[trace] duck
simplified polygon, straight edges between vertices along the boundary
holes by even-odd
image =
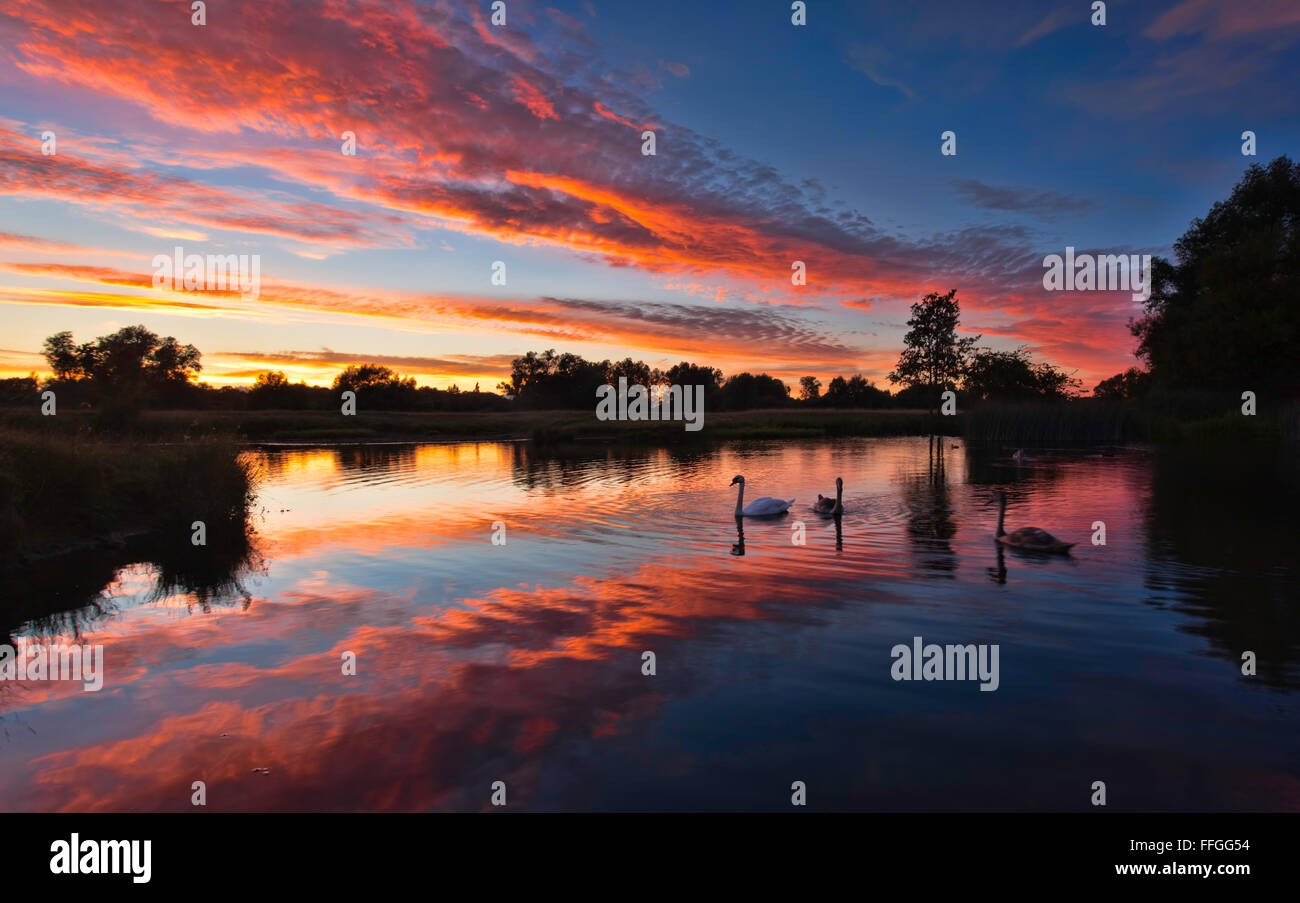
[[[816,513],[824,515],[839,515],[843,513],[842,497],[843,483],[842,478],[836,478],[836,495],[835,500],[818,494],[817,502],[813,505],[813,509]]]
[[[786,501],[769,497],[764,497],[754,500],[747,506],[743,505],[745,478],[741,475],[736,475],[731,482],[731,486],[739,484],[735,513],[737,517],[745,516],[750,517],[765,517],[778,515],[786,513],[795,500]]]
[[[999,490],[1000,505],[996,536],[997,542],[1010,547],[1031,551],[1065,554],[1076,543],[1067,543],[1038,527],[1022,527],[1009,534],[1004,529],[1004,518],[1007,501],[1005,490]]]
[[[1010,458],[1017,466],[1026,462],[1027,458],[1023,449],[1017,449]]]

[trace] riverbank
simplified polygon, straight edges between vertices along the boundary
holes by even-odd
[[[1167,441],[1215,439],[1300,439],[1300,407],[1293,403],[1263,405],[1258,415],[1247,416],[1231,403],[1215,397],[1194,405],[1159,400],[1112,402],[1083,399],[1063,404],[986,404],[948,417],[911,409],[785,408],[707,413],[700,431],[687,431],[682,421],[600,421],[589,411],[431,412],[363,411],[346,417],[337,411],[217,411],[171,410],[143,411],[131,421],[127,434],[139,442],[182,443],[200,439],[243,444],[349,444],[354,443],[531,440],[546,444],[595,441],[634,444],[676,444],[711,440],[876,437],[937,434],[1005,443]],[[86,410],[62,412],[55,417],[42,417],[36,409],[0,409],[0,429],[14,428],[49,437],[99,435],[104,425],[98,412]]]
[[[532,439],[541,442],[595,441],[673,443],[706,439],[813,438],[846,436],[863,437],[961,433],[963,416],[943,417],[913,410],[781,409],[708,413],[699,432],[686,431],[682,421],[600,421],[589,411],[523,411],[504,413],[454,412],[364,412],[346,417],[336,411],[145,411],[131,425],[130,436],[143,441],[176,442],[205,438],[251,443],[295,443],[312,444],[346,442],[504,440]],[[0,424],[48,435],[83,435],[94,429],[98,418],[94,411],[61,412],[56,417],[42,418],[37,411],[10,410],[0,413]]]
[[[1300,405],[1270,399],[1261,405],[1258,415],[1245,416],[1231,399],[1157,399],[1119,402],[1084,399],[1062,404],[987,404],[949,416],[904,409],[787,408],[707,413],[700,431],[687,431],[681,421],[600,421],[589,411],[431,412],[363,411],[346,417],[337,411],[144,411],[131,421],[129,436],[145,442],[183,442],[208,437],[235,443],[317,444],[399,442],[489,441],[531,439],[543,444],[596,441],[637,444],[678,444],[704,440],[866,437],[941,434],[973,440],[1016,443],[1162,441],[1221,439],[1300,439]],[[52,436],[76,436],[99,431],[102,421],[95,411],[67,411],[46,419],[33,409],[0,409],[0,429],[12,427]]]
[[[0,425],[0,566],[13,566],[101,547],[122,547],[147,535],[167,535],[180,547],[195,548],[190,542],[194,521],[203,521],[207,545],[230,541],[228,534],[242,536],[254,493],[254,475],[239,453],[239,446],[227,436],[211,435],[199,440],[162,444],[137,437],[100,436],[83,429],[41,429]]]

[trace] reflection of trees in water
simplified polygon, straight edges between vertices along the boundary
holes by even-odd
[[[356,445],[338,446],[333,450],[337,466],[341,473],[362,472],[368,474],[386,474],[412,470],[416,465],[416,454],[418,445],[396,444],[394,445]]]
[[[21,628],[23,633],[51,636],[61,634],[77,637],[120,609],[120,601],[110,593],[114,582],[124,568],[144,562],[154,569],[154,584],[143,596],[147,603],[177,596],[189,596],[191,604],[206,612],[214,606],[251,603],[251,595],[242,583],[249,575],[266,573],[266,564],[250,525],[208,524],[207,546],[192,546],[189,531],[177,533],[173,542],[156,535],[139,540],[126,549],[95,549],[76,554],[75,561],[67,556],[6,576],[3,629],[6,637]]]
[[[1015,498],[1015,485],[1031,482],[1037,487],[1062,481],[1068,472],[1060,464],[1077,460],[1082,456],[1096,455],[1098,446],[1082,443],[1073,446],[1055,447],[1050,449],[1027,446],[1024,450],[1032,457],[1029,463],[1018,466],[1010,459],[1015,449],[998,442],[981,442],[969,440],[962,443],[967,483],[971,485],[1007,487],[1009,502]]]
[[[589,472],[591,463],[603,457],[603,451],[589,450],[549,448],[542,450],[530,442],[513,443],[510,452],[511,473],[513,482],[524,490],[551,490],[576,485],[584,481],[578,477]]]
[[[1257,679],[1275,687],[1296,688],[1296,667],[1300,646],[1300,580],[1297,509],[1300,504],[1300,454],[1294,444],[1248,443],[1234,445],[1195,443],[1165,446],[1154,456],[1150,509],[1145,513],[1149,540],[1147,588],[1166,594],[1171,587],[1178,594],[1177,609],[1199,618],[1185,629],[1206,639],[1214,654],[1229,660],[1240,670],[1242,652],[1249,650],[1257,655]]]
[[[932,436],[928,445],[928,457],[926,470],[905,473],[900,480],[900,494],[907,513],[907,533],[920,566],[927,571],[951,577],[955,576],[958,561],[949,541],[957,533],[947,478],[943,437]]]
[[[510,445],[510,459],[513,483],[524,489],[550,491],[584,485],[595,481],[619,485],[631,485],[645,479],[647,472],[654,470],[679,474],[692,470],[714,458],[716,451],[696,447],[684,448],[650,448],[630,446],[608,446],[592,443],[539,446],[531,442],[521,442]]]
[[[150,601],[181,595],[190,596],[201,611],[208,612],[213,605],[233,604],[238,601],[246,609],[253,599],[241,581],[254,574],[264,575],[267,571],[266,562],[250,531],[243,531],[199,548],[185,543],[177,550],[169,550],[153,559],[157,572],[155,585],[150,595]]]
[[[283,451],[259,448],[254,448],[244,452],[243,457],[253,468],[257,476],[257,485],[264,485],[267,480],[281,480],[288,471],[286,464],[290,456]]]
[[[303,448],[265,448],[251,453],[264,481],[278,482],[291,479],[294,469],[300,465],[304,457],[333,456],[336,471],[343,473],[387,474],[413,469],[416,465],[417,444],[395,443],[394,444],[319,446]],[[451,450],[454,465],[455,447]]]

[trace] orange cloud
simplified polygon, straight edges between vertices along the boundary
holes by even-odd
[[[390,318],[418,328],[494,324],[546,342],[614,343],[670,355],[713,355],[779,370],[856,369],[879,354],[844,338],[834,327],[797,322],[787,307],[843,302],[838,308],[892,312],[901,302],[957,285],[972,311],[999,310],[1001,323],[1027,323],[1019,337],[1046,345],[1045,322],[1055,317],[1072,336],[1093,332],[1077,348],[1083,366],[1118,370],[1129,363],[1129,343],[1111,320],[1087,321],[1087,312],[1063,310],[1060,298],[1032,299],[1036,254],[1015,229],[973,228],[918,241],[885,234],[859,213],[815,204],[768,166],[728,153],[685,128],[672,127],[673,155],[645,158],[627,131],[655,118],[639,98],[556,63],[566,55],[540,52],[525,34],[487,26],[481,11],[412,3],[327,0],[308,16],[291,0],[234,3],[234,13],[255,17],[259,27],[207,32],[221,67],[195,67],[188,17],[159,17],[152,1],[122,0],[111,11],[66,0],[12,5],[1,27],[19,72],[142,111],[169,137],[140,134],[131,143],[77,139],[72,153],[43,158],[27,126],[0,122],[0,194],[63,202],[156,234],[201,235],[222,231],[289,239],[307,246],[293,253],[321,257],[349,248],[411,247],[420,226],[436,225],[506,242],[547,244],[591,261],[653,273],[675,290],[754,304],[750,329],[731,318],[721,333],[700,332],[709,314],[658,307],[536,299],[513,301],[281,284],[260,313],[279,310]],[[166,168],[257,172],[299,192],[207,184]],[[164,305],[199,311],[215,304],[50,292],[49,303]],[[358,156],[338,152],[343,130],[358,134]],[[789,282],[794,260],[807,265],[807,286]],[[568,40],[582,42],[581,30],[552,17]],[[111,276],[86,270],[79,277],[114,283]],[[1025,299],[1021,309],[998,306],[1008,297]]]
[[[550,119],[558,121],[560,117],[556,114],[553,104],[538,89],[520,77],[516,77],[511,82],[516,98],[523,104],[539,119]]]

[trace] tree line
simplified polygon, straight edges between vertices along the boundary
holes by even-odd
[[[879,387],[860,374],[834,376],[824,387],[818,376],[801,377],[796,397],[782,380],[766,373],[724,374],[715,367],[683,361],[663,371],[633,359],[589,361],[578,354],[531,351],[513,360],[509,377],[493,391],[417,387],[414,379],[372,362],[349,365],[326,387],[291,382],[282,371],[261,372],[251,388],[213,387],[198,381],[202,355],[196,347],[134,325],[79,345],[66,330],[47,338],[42,349],[53,376],[42,384],[35,377],[0,380],[0,404],[27,404],[43,389],[55,389],[61,403],[129,411],[147,407],[234,409],[330,409],[339,406],[339,392],[352,389],[370,409],[426,411],[502,411],[512,409],[583,409],[593,407],[597,387],[604,384],[703,385],[708,410],[743,410],[790,406],[846,408],[935,408],[942,391],[954,391],[965,406],[993,401],[1065,401],[1080,395],[1081,381],[1053,364],[1034,360],[1025,345],[1010,351],[976,346],[981,336],[958,336],[960,308],[955,291],[929,294],[912,306],[902,353],[888,379],[895,390]],[[1130,322],[1139,364],[1098,383],[1091,394],[1100,399],[1140,398],[1152,393],[1253,391],[1295,396],[1300,388],[1300,168],[1284,155],[1265,166],[1251,165],[1226,201],[1218,202],[1175,243],[1175,261],[1153,258],[1150,295],[1141,314]]]
[[[629,386],[704,385],[706,410],[747,410],[793,406],[839,408],[935,408],[940,391],[954,389],[965,402],[998,399],[1062,399],[1077,391],[1078,381],[1049,364],[1033,362],[1024,348],[1006,352],[973,348],[973,339],[958,339],[955,334],[959,307],[952,293],[928,296],[914,307],[905,350],[890,380],[901,387],[895,392],[878,386],[861,374],[838,375],[825,384],[815,375],[800,378],[796,397],[782,379],[763,373],[742,372],[725,377],[719,369],[683,361],[663,371],[633,359],[589,361],[574,353],[530,352],[513,360],[510,379],[499,384],[498,389],[524,409],[581,409],[591,407],[598,387],[625,378]]]
[[[705,410],[735,410],[782,406],[790,401],[789,390],[783,381],[767,374],[740,373],[724,379],[722,371],[716,368],[684,361],[663,370],[629,358],[619,361],[588,361],[580,355],[549,349],[539,353],[531,351],[513,360],[509,379],[498,384],[498,390],[522,409],[585,409],[593,406],[598,386],[618,384],[624,378],[628,385],[657,386],[662,385],[703,386]]]
[[[201,353],[194,345],[182,345],[173,337],[161,337],[139,324],[78,345],[69,331],[60,332],[46,339],[42,351],[53,376],[41,382],[36,375],[0,380],[0,404],[15,405],[36,402],[41,391],[52,390],[63,408],[94,408],[122,418],[145,408],[215,410],[338,410],[341,391],[352,390],[373,410],[446,411],[496,411],[510,409],[509,400],[489,391],[465,390],[454,384],[446,389],[416,386],[414,378],[403,377],[390,368],[372,363],[352,364],[336,375],[329,387],[291,382],[281,370],[260,372],[251,387],[214,387],[196,380],[202,370]]]
[[[1093,391],[1102,398],[1138,398],[1154,393],[1216,392],[1237,394],[1245,390],[1293,398],[1300,394],[1300,166],[1282,155],[1265,166],[1251,164],[1226,200],[1215,203],[1205,217],[1198,217],[1175,243],[1173,262],[1157,256],[1152,262],[1151,289],[1142,314],[1129,322],[1140,364],[1103,381]]]
[[[930,293],[912,306],[903,350],[895,368],[888,376],[890,382],[905,387],[900,395],[911,395],[919,407],[938,408],[941,394],[951,390],[964,405],[986,402],[1065,401],[1078,395],[1082,383],[1071,374],[1049,363],[1034,361],[1026,346],[1004,351],[975,345],[982,336],[958,336],[960,306],[954,289],[944,294]]]
[[[202,369],[200,350],[136,325],[79,345],[67,331],[48,337],[42,350],[54,376],[42,383],[34,376],[0,381],[0,404],[29,403],[44,389],[54,390],[64,407],[95,407],[122,414],[146,408],[251,410],[325,410],[338,408],[341,391],[353,390],[364,409],[406,411],[494,411],[592,408],[598,386],[619,384],[703,386],[707,410],[747,410],[793,406],[840,408],[934,407],[937,387],[957,387],[973,399],[1061,395],[1071,380],[1049,365],[1032,363],[1024,352],[970,351],[967,340],[953,337],[958,307],[952,292],[945,296],[929,296],[915,307],[906,349],[891,380],[904,384],[895,392],[879,387],[861,374],[835,376],[824,386],[817,376],[802,377],[796,397],[782,379],[766,373],[743,372],[727,376],[715,367],[684,361],[662,370],[635,359],[590,361],[572,352],[531,351],[513,360],[509,378],[497,385],[497,392],[416,386],[415,379],[373,362],[350,364],[327,387],[292,381],[281,371],[260,372],[251,387],[213,387],[196,380]]]

